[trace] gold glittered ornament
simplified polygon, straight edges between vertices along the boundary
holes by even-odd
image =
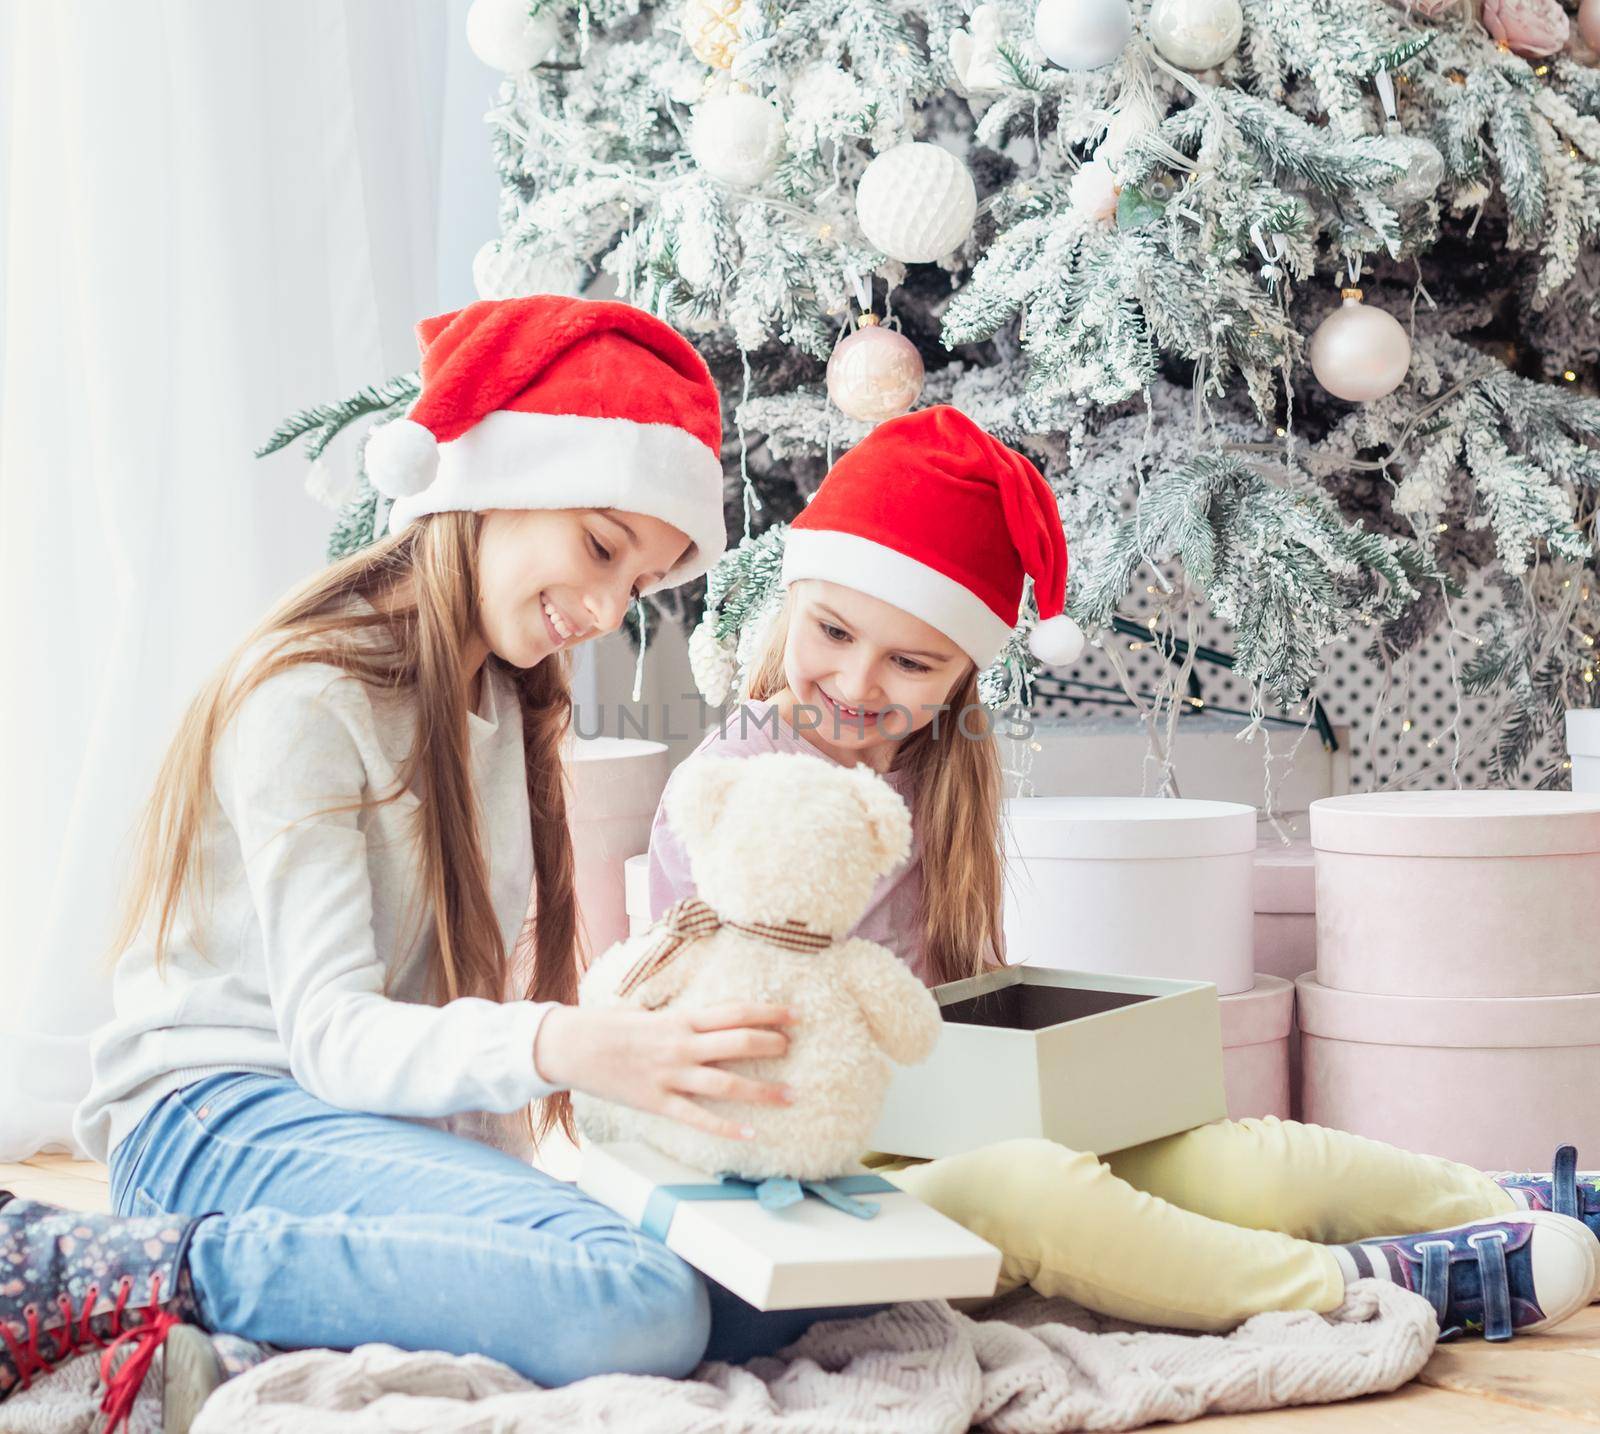
[[[682,32],[695,56],[713,68],[726,70],[731,68],[737,51],[739,38],[738,17],[742,0],[685,0],[681,21]]]

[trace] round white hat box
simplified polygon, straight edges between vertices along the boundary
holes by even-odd
[[[662,743],[630,738],[598,737],[572,740],[567,752],[571,785],[568,810],[574,850],[576,898],[591,958],[629,934],[625,873],[625,860],[648,849],[650,828],[670,770],[669,749]]]
[[[1005,803],[1006,878],[1004,922],[1008,961],[1057,968],[1215,983],[1221,996],[1250,990],[1253,985],[1253,866],[1257,843],[1256,811],[1248,805],[1208,800],[1119,797],[1011,799]]]

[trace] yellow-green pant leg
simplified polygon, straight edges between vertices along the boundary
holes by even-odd
[[[1412,1152],[1346,1132],[1269,1117],[1217,1122],[1106,1157],[1112,1171],[1135,1187],[1197,1214],[1252,1229],[1276,1231],[1306,1240],[1334,1243],[1443,1228],[1511,1211],[1516,1203],[1493,1180],[1469,1166]]]
[[[1096,1311],[1139,1322],[1212,1332],[1225,1330],[1258,1313],[1282,1310],[1330,1311],[1343,1300],[1344,1281],[1333,1255],[1321,1246],[1273,1232],[1243,1229],[1183,1210],[1116,1177],[1097,1157],[1042,1140],[1019,1138],[960,1155],[894,1169],[895,1162],[877,1166],[884,1177],[997,1246],[1003,1253],[1001,1292],[1026,1283],[1045,1295],[1062,1295]]]

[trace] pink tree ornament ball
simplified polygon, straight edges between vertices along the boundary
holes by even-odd
[[[827,364],[826,379],[830,399],[848,416],[864,422],[877,423],[908,412],[920,396],[924,382],[924,366],[916,347],[900,333],[883,327],[874,315],[865,315],[858,330],[839,341]]]
[[[1581,0],[1577,16],[1577,30],[1582,41],[1593,51],[1600,51],[1600,0]]]
[[[1411,344],[1403,327],[1387,311],[1362,304],[1360,288],[1343,288],[1343,303],[1325,318],[1312,335],[1308,357],[1315,378],[1331,395],[1351,401],[1364,402],[1381,398],[1392,392],[1405,378],[1411,359]]]
[[[1549,56],[1561,50],[1568,42],[1570,31],[1568,16],[1558,0],[1483,0],[1481,21],[1489,34],[1519,56],[1533,58]]]

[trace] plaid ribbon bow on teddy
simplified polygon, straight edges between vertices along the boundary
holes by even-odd
[[[834,943],[831,934],[817,931],[794,919],[779,923],[745,922],[724,919],[707,902],[696,896],[681,899],[666,909],[658,920],[655,938],[622,980],[617,992],[618,996],[626,996],[670,964],[686,945],[725,927],[788,950],[799,952],[821,951]]]

